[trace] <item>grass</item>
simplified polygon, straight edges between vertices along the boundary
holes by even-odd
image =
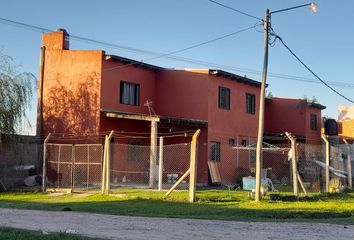
[[[14,208],[61,211],[64,208],[70,208],[74,211],[108,214],[135,216],[186,218],[229,220],[250,221],[290,221],[323,222],[335,223],[354,224],[354,192],[331,195],[312,194],[308,198],[293,202],[277,201],[272,201],[267,197],[259,203],[249,200],[247,196],[247,192],[241,191],[209,190],[203,190],[197,191],[197,203],[193,204],[186,203],[188,196],[188,192],[184,191],[172,193],[168,199],[163,200],[164,192],[151,191],[135,189],[123,190],[115,191],[109,196],[98,194],[87,195],[83,194],[66,194],[58,196],[54,196],[50,194],[36,193],[4,193],[0,194],[0,207],[5,208]]]
[[[0,227],[0,240],[10,240],[8,239],[17,240],[26,240],[30,239],[43,240],[89,240],[93,238],[89,238],[71,234],[61,233],[45,233],[38,231],[34,231],[10,228]]]

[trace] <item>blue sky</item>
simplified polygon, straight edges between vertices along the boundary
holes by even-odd
[[[0,17],[50,29],[64,28],[71,34],[117,44],[156,52],[167,53],[187,47],[237,31],[254,25],[258,20],[237,13],[214,4],[206,0],[136,0],[98,1],[68,0],[56,1],[34,0],[30,1],[16,0],[8,1],[0,0]],[[316,14],[305,8],[272,15],[272,26],[277,34],[281,36],[290,48],[317,74],[325,81],[349,83],[346,87],[335,85],[332,86],[349,98],[354,98],[354,83],[352,73],[354,50],[354,29],[351,25],[354,21],[354,1],[347,0],[339,1],[320,0],[316,2],[319,7]],[[242,33],[196,48],[176,54],[176,56],[194,59],[233,67],[225,70],[260,81],[263,61],[263,39],[262,28],[258,26]],[[41,33],[0,24],[1,37],[0,46],[5,54],[12,56],[23,71],[28,71],[38,76],[39,51],[41,42]],[[321,84],[304,82],[269,76],[267,81],[269,85],[268,89],[274,96],[281,97],[298,98],[315,96],[319,102],[327,107],[323,114],[337,119],[337,105],[351,105]],[[293,58],[278,41],[274,46],[269,48],[269,72],[316,80],[315,78]],[[247,1],[225,0],[216,0],[224,4],[262,18],[267,7],[272,11],[306,3],[306,1],[288,0],[251,0]],[[70,49],[102,49],[109,53],[139,60],[150,59],[151,55],[130,52],[123,49],[117,49],[71,40]],[[170,68],[221,68],[162,58],[149,61],[149,63]],[[35,122],[36,101],[34,101],[30,117],[31,123]],[[25,132],[34,133],[36,129],[30,129]]]

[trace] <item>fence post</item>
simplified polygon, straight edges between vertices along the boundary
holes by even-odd
[[[106,134],[105,138],[104,147],[103,160],[102,169],[102,173],[101,190],[101,194],[104,194],[105,193],[106,181],[106,165],[107,159],[106,161],[107,155],[107,140],[108,136]]]
[[[157,122],[155,121],[151,121],[151,130],[150,149],[150,161],[149,180],[149,188],[153,188],[155,184],[155,172],[156,164],[157,150],[156,146],[157,136]]]
[[[189,185],[190,183],[189,190],[189,202],[193,203],[195,200],[196,183],[197,169],[197,147],[197,143],[198,137],[200,133],[200,129],[198,129],[195,133],[192,138],[191,147],[190,166],[190,176]]]
[[[348,187],[351,191],[352,187],[352,176],[351,159],[351,148],[349,144],[345,138],[343,138],[343,140],[347,147],[348,152],[347,159],[347,175],[348,183]]]
[[[330,178],[329,174],[330,156],[330,145],[327,136],[323,134],[320,135],[325,143],[326,150],[325,151],[325,160],[326,158],[325,167],[325,184],[326,184],[325,188],[325,192],[329,193],[329,182]]]
[[[51,135],[51,133],[49,133],[47,137],[46,137],[44,141],[43,152],[43,158],[42,181],[42,191],[45,192],[46,192],[46,177],[47,179],[46,170],[46,165],[47,149],[47,144]]]
[[[292,176],[293,188],[293,192],[295,196],[298,196],[298,191],[297,168],[297,153],[296,144],[296,140],[290,133],[286,132],[285,133],[286,135],[291,142],[291,149],[292,153],[291,157],[292,163]]]
[[[110,143],[114,133],[114,131],[112,130],[107,138],[107,147],[106,152],[107,150],[106,165],[106,186],[105,193],[108,194],[110,193],[110,173],[111,153],[111,147],[110,149],[111,144]]]
[[[158,190],[160,191],[162,190],[163,174],[163,139],[164,141],[163,137],[160,137],[159,140],[159,173],[158,186]]]
[[[71,193],[75,192],[74,191],[74,176],[75,160],[75,146],[76,145],[72,144],[72,157],[71,172]]]

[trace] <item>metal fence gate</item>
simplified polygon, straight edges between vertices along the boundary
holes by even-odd
[[[86,191],[100,188],[101,186],[102,169],[103,149],[103,144],[55,144],[49,143],[46,147],[46,175],[49,188],[62,189],[71,189],[71,191]]]

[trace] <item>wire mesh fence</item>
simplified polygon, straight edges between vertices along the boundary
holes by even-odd
[[[124,144],[114,143],[110,145],[112,150],[111,154],[110,185],[112,189],[123,187],[139,187],[146,188],[151,186],[150,181],[150,174],[152,171],[154,175],[152,184],[155,188],[158,184],[159,178],[161,175],[162,185],[165,189],[174,183],[188,170],[190,162],[190,142],[165,145],[158,146],[158,151],[156,159],[156,163],[152,164],[151,159],[152,158],[150,146],[140,145],[130,142],[130,144]],[[188,187],[188,179],[179,186],[182,187]],[[162,163],[163,168],[159,168],[160,163]]]
[[[191,136],[166,137],[165,143],[157,141],[155,153],[150,145],[150,137],[142,136],[126,136],[116,135],[112,141],[105,145],[110,147],[105,152],[103,141],[76,144],[68,143],[50,143],[46,145],[47,156],[46,154],[48,187],[69,189],[76,191],[100,190],[103,182],[105,187],[108,181],[109,190],[123,188],[149,188],[156,189],[160,187],[166,190],[176,183],[190,168],[191,164]],[[291,146],[290,141],[284,140],[271,143],[263,142],[261,177],[261,184],[266,186],[270,191],[292,191],[294,179],[299,178],[306,191],[311,192],[326,192],[326,144],[296,143],[296,158],[297,172],[294,178],[293,175]],[[251,191],[255,188],[256,149],[256,138],[248,137],[236,137],[237,141],[221,142],[203,142],[199,145],[204,152],[200,156],[198,168],[206,169],[205,173],[212,181],[205,180],[205,175],[199,178],[204,180],[198,183],[205,186],[211,182],[222,186],[226,185],[233,188]],[[350,183],[350,177],[348,173],[352,165],[354,153],[352,144],[337,144],[330,147],[329,164],[329,178],[331,191],[340,191]],[[109,157],[109,175],[105,178],[103,169],[105,156]],[[186,189],[190,186],[189,178],[185,178],[179,185],[179,189]],[[204,170],[198,169],[198,174],[204,174]]]
[[[71,189],[71,191],[87,191],[91,189],[96,189],[100,188],[101,184],[102,161],[103,155],[103,148],[102,144],[58,144],[50,143],[46,145],[47,157],[47,168],[46,175],[49,188],[63,189]]]

